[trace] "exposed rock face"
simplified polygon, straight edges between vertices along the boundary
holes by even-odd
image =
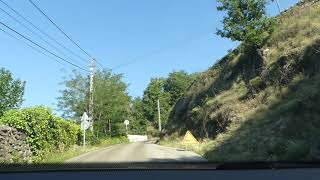
[[[2,125],[0,125],[0,163],[19,163],[24,162],[31,163],[32,161],[32,153],[30,147],[26,142],[26,136],[25,134],[18,131],[14,128],[8,126]]]

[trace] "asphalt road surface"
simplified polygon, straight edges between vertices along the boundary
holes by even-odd
[[[68,163],[102,163],[135,162],[206,162],[206,160],[199,155],[190,151],[186,151],[179,149],[167,147],[162,146],[146,142],[135,142],[137,143],[122,144],[110,146],[102,149],[84,154],[73,158],[66,161]]]

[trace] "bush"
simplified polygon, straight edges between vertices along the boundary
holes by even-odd
[[[91,145],[97,145],[101,143],[102,142],[102,138],[100,138],[95,135],[89,130],[87,130],[86,133],[86,143],[90,144]]]
[[[308,155],[310,151],[310,146],[305,142],[300,140],[296,140],[294,141],[289,141],[286,146],[286,151],[285,158],[288,160],[297,161],[295,160],[300,160],[304,158]]]
[[[154,124],[153,126],[150,122],[150,124],[148,124],[147,129],[147,135],[150,137],[159,137],[160,133],[159,135],[159,130],[158,129],[154,127]]]
[[[250,87],[254,90],[258,90],[262,89],[266,87],[266,85],[261,78],[261,76],[260,78],[259,76],[249,81]]]
[[[54,145],[60,149],[58,150],[64,150],[65,148],[69,148],[70,146],[78,143],[80,136],[79,136],[81,133],[79,125],[75,124],[75,122],[71,121],[66,121],[65,119],[58,117],[54,117],[53,125],[52,130],[53,135],[55,144]]]
[[[59,149],[64,148],[76,143],[78,139],[80,132],[80,127],[71,121],[67,121],[61,118],[54,116],[49,108],[41,107],[37,107],[33,108],[28,108],[20,110],[11,110],[4,113],[0,120],[2,123],[13,127],[27,135],[26,141],[30,144],[33,155],[33,161],[41,161],[45,152]]]

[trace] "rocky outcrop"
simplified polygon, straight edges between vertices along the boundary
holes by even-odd
[[[20,163],[24,162],[31,163],[32,159],[32,153],[30,147],[26,142],[26,136],[24,133],[20,132],[16,129],[8,126],[2,125],[0,125],[0,163]]]

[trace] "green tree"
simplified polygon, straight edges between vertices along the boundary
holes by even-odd
[[[123,126],[123,121],[128,118],[130,109],[130,98],[126,92],[128,85],[122,81],[122,74],[113,74],[109,71],[99,71],[95,74],[94,89],[94,114],[95,126],[96,130],[101,133],[107,135],[105,134],[114,135],[121,135],[125,133],[124,124]]]
[[[147,120],[144,115],[143,108],[143,103],[141,98],[137,97],[132,100],[130,111],[130,119],[129,117],[130,123],[129,128],[129,132],[133,134],[146,134],[146,130],[148,121]]]
[[[93,112],[94,129],[95,135],[101,136],[108,135],[120,135],[124,133],[124,129],[123,122],[127,117],[129,113],[130,98],[126,92],[127,84],[122,81],[122,75],[118,74],[113,74],[109,70],[96,71],[93,86],[94,87],[93,96],[94,101]],[[88,77],[84,75],[75,72],[74,74],[64,81],[65,89],[61,91],[62,95],[58,99],[58,106],[65,116],[70,116],[79,120],[83,113],[84,112],[88,112],[88,89],[89,91]]]
[[[0,70],[0,116],[2,116],[5,111],[19,107],[23,101],[23,97],[25,85],[25,82],[18,79],[14,80],[10,71],[6,70],[2,67]]]
[[[170,95],[170,105],[173,106],[177,101],[184,93],[190,85],[194,80],[196,76],[196,75],[191,74],[190,76],[187,72],[183,71],[175,71],[171,73],[170,73],[168,78],[165,80],[164,85],[164,91],[169,93]]]
[[[143,99],[143,106],[144,114],[147,120],[151,122],[154,126],[158,126],[158,122],[157,103],[158,98],[160,101],[161,117],[162,123],[164,126],[166,122],[170,111],[171,106],[170,105],[170,94],[164,91],[164,85],[165,79],[161,78],[152,78],[149,84],[145,90],[144,92]]]
[[[258,49],[262,46],[269,35],[273,29],[274,19],[266,17],[266,0],[217,0],[222,4],[216,8],[220,11],[224,11],[228,14],[223,19],[223,30],[217,30],[217,34],[223,37],[229,38],[233,41],[240,41],[245,43],[245,45],[253,48]]]
[[[61,115],[65,118],[69,118],[78,119],[82,116],[83,112],[88,112],[88,102],[89,88],[88,90],[89,85],[89,81],[88,77],[81,74],[74,70],[72,74],[67,77],[65,77],[63,82],[62,83],[65,87],[65,89],[61,90],[60,89],[61,96],[57,98],[58,100],[58,108],[63,114]]]

